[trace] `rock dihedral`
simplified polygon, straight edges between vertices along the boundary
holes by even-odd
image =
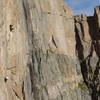
[[[91,100],[90,94],[93,100],[99,100],[100,85],[99,72],[99,59],[100,55],[99,52],[100,44],[99,46],[100,22],[100,7],[96,7],[94,17],[87,17],[83,15],[74,17],[72,12],[70,8],[66,5],[65,5],[63,0],[4,0],[0,0],[0,8],[1,6],[0,13],[0,100]]]

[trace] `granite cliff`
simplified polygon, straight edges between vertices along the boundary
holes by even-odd
[[[0,100],[91,100],[91,96],[93,100],[100,100],[100,77],[99,79],[100,71],[100,55],[99,51],[100,47],[100,7],[95,7],[95,13],[93,17],[87,17],[84,15],[74,16],[72,10],[65,4],[63,0],[0,0],[0,59]]]

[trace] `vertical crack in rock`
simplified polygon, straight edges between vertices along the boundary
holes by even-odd
[[[33,58],[36,56],[32,55],[35,53],[32,53],[31,59],[32,61],[30,65],[29,66],[29,70],[31,81],[32,86],[31,89],[31,93],[33,93],[34,97],[35,100],[39,100],[39,96],[37,95],[39,95],[38,90],[36,85],[39,84],[37,82],[38,78],[36,77],[38,77],[38,73],[34,72],[36,71],[34,64],[36,63],[35,60],[37,59]]]
[[[24,87],[24,83],[23,81],[22,88],[23,100],[27,100],[25,98],[25,92]]]
[[[56,44],[53,34],[52,37],[52,42],[57,49],[57,44]]]
[[[21,98],[17,92],[15,92],[17,91],[12,88],[13,92],[14,92],[16,97],[20,99],[21,99]]]

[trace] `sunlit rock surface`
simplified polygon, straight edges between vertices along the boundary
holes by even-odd
[[[88,42],[92,40],[90,35],[88,21],[84,21],[82,24],[82,29],[80,28],[80,24],[75,20],[71,9],[65,4],[63,0],[0,0],[0,57],[0,100],[91,100],[89,89],[83,84],[84,78],[82,78],[80,62],[84,59],[80,59],[78,55],[77,57],[76,50],[78,53],[79,47],[76,48],[77,43],[76,34],[80,35],[81,40],[85,39]],[[94,16],[97,24],[97,32],[99,27],[100,28],[99,8],[95,8],[97,9]],[[88,44],[85,45],[85,43],[83,40],[82,42],[85,48],[86,47],[84,52],[85,58],[88,54],[89,49]],[[83,16],[83,20],[87,20],[87,16]],[[76,26],[80,33],[75,32]],[[98,58],[95,52],[94,56],[98,61]],[[88,34],[83,36],[82,34]],[[84,33],[83,32],[84,29]]]

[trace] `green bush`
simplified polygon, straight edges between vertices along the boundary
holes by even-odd
[[[78,87],[83,90],[87,90],[88,89],[85,83],[84,82],[80,82],[79,84],[78,82]]]

